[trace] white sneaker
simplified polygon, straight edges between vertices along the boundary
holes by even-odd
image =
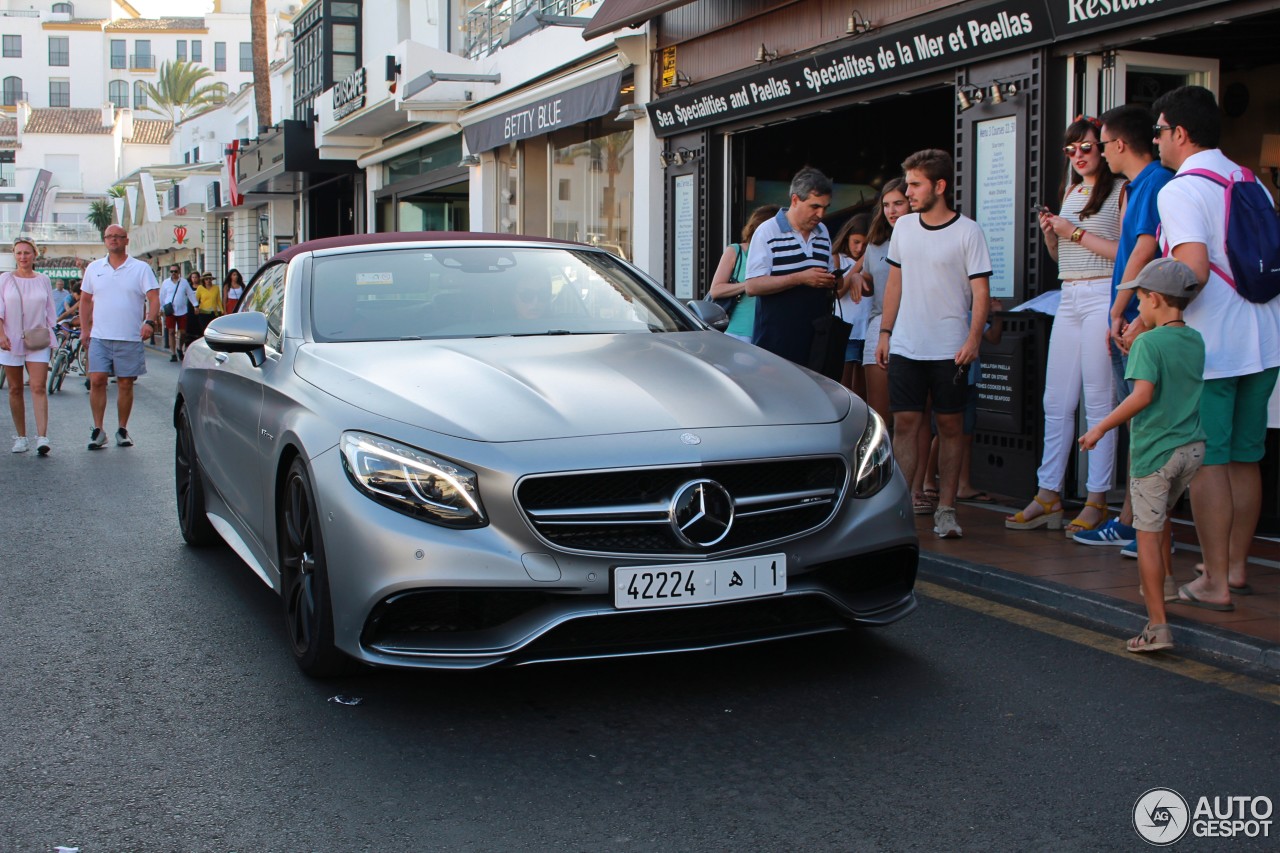
[[[940,505],[933,515],[935,523],[933,531],[939,538],[946,539],[961,538],[964,534],[956,519],[956,511],[954,507]]]
[[[23,453],[29,451],[29,439],[25,436],[16,436],[14,444],[11,452],[16,453]]]
[[[36,440],[36,451],[39,456],[45,456],[51,451],[51,446],[47,437],[43,436],[38,436]]]

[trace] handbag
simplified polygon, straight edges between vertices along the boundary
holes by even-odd
[[[853,327],[834,311],[839,311],[839,302],[835,300],[833,291],[832,311],[813,320],[813,333],[809,356],[806,367],[828,378],[838,381],[842,378],[848,340]]]
[[[32,329],[26,329],[21,290],[18,288],[18,302],[20,318],[20,325],[23,329],[22,338],[24,347],[28,353],[51,347],[51,333],[49,328],[43,327]]]
[[[169,317],[174,316],[174,309],[172,301],[168,301],[163,304],[162,308],[162,312],[164,316]]]
[[[744,294],[740,293],[732,296],[713,298],[709,300],[717,305],[730,317]],[[739,283],[743,280],[738,277],[744,256],[740,244],[734,243],[734,247],[737,254],[733,273],[729,279],[730,283]]]

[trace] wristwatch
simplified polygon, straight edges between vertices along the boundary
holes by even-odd
[[[1075,243],[1080,243],[1086,232],[1082,227],[1077,227],[1070,236],[1070,240]]]

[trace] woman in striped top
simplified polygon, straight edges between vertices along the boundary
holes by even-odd
[[[1067,127],[1063,151],[1068,161],[1059,216],[1042,209],[1039,222],[1049,254],[1058,262],[1063,292],[1050,337],[1044,398],[1044,449],[1038,476],[1039,491],[1023,511],[1005,519],[1007,529],[1029,529],[1045,526],[1055,530],[1063,527],[1062,491],[1068,455],[1073,445],[1075,413],[1083,392],[1086,420],[1090,428],[1104,420],[1113,403],[1113,381],[1108,343],[1111,276],[1119,237],[1121,184],[1116,181],[1102,157],[1098,119],[1080,116]],[[1111,487],[1115,460],[1115,431],[1088,453],[1087,505],[1067,527],[1068,539],[1078,531],[1093,529],[1106,519],[1105,493]]]

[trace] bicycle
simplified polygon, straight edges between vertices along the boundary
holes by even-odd
[[[88,356],[81,344],[80,329],[60,324],[58,328],[59,336],[59,343],[51,359],[48,380],[48,393],[58,393],[69,370],[74,366],[81,372],[85,372],[81,357]]]

